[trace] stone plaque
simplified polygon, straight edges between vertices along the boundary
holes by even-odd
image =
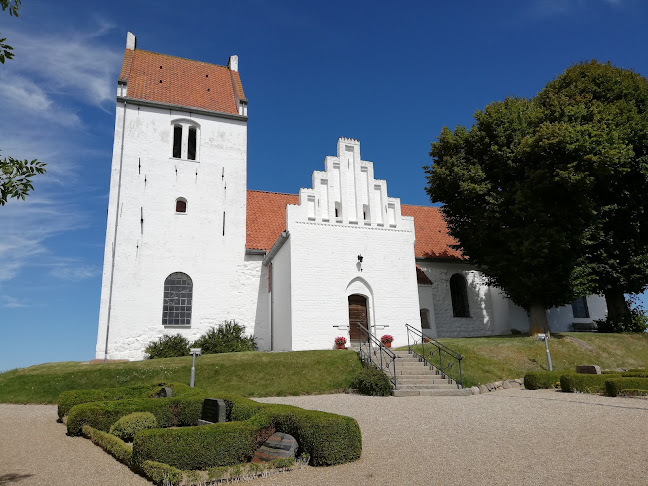
[[[576,366],[576,373],[579,374],[601,374],[601,370],[599,366],[595,365],[583,365],[579,366]]]
[[[203,425],[211,423],[226,422],[226,405],[224,400],[220,399],[205,399],[203,402],[201,417],[198,425]]]
[[[259,463],[282,458],[294,458],[298,448],[298,444],[294,437],[288,434],[276,432],[262,444],[262,445],[256,452],[251,462]]]

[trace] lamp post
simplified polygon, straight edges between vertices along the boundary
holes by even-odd
[[[548,364],[549,371],[553,371],[552,363],[550,353],[548,346],[548,342],[549,336],[550,335],[542,333],[544,334],[539,334],[536,336],[536,340],[540,341],[544,341],[546,349],[546,353]]]
[[[192,364],[190,380],[190,387],[194,387],[195,377],[195,365],[196,357],[201,355],[201,348],[190,348],[190,353],[192,356]]]

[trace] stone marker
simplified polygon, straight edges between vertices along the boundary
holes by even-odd
[[[294,458],[298,448],[298,444],[294,437],[288,434],[277,432],[267,439],[256,452],[251,462],[257,463],[269,461],[276,459],[287,458]]]
[[[579,374],[601,374],[601,370],[599,366],[595,365],[583,365],[579,366],[576,366],[576,373]]]
[[[227,422],[226,413],[226,405],[224,400],[220,399],[205,399],[203,403],[201,415],[198,425],[206,425],[214,423]]]
[[[172,388],[170,387],[162,387],[155,396],[157,398],[167,398],[172,396]]]

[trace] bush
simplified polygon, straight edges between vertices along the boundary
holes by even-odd
[[[353,418],[323,412],[311,411],[285,405],[264,405],[245,398],[229,395],[221,396],[227,406],[227,416],[236,421],[203,426],[161,430],[157,429],[142,431],[135,435],[133,446],[133,459],[135,463],[153,459],[167,463],[180,469],[202,469],[239,464],[251,458],[258,445],[274,431],[283,432],[294,436],[299,444],[299,453],[309,454],[311,466],[321,466],[339,464],[355,460],[360,457],[362,446],[360,428]]]
[[[539,372],[529,372],[524,375],[524,387],[530,390],[543,389],[560,388],[560,377],[569,372],[561,371],[541,371]]]
[[[648,378],[648,370],[639,370],[635,371],[629,371],[621,373],[621,376],[624,377],[646,378]]]
[[[392,393],[392,385],[388,377],[380,370],[373,366],[369,365],[362,368],[356,376],[352,379],[351,388],[355,389],[361,394],[373,396],[390,396]]]
[[[253,351],[257,349],[255,338],[250,336],[245,336],[245,327],[233,321],[226,321],[217,328],[212,327],[192,344],[192,347],[201,348],[203,354],[211,354],[249,351]]]
[[[203,397],[174,397],[170,398],[144,399],[128,399],[113,401],[105,401],[79,404],[74,406],[69,412],[67,422],[68,435],[80,435],[84,424],[102,431],[108,432],[113,424],[123,417],[135,412],[151,412],[155,417],[159,427],[182,426],[191,426],[196,425],[200,417],[202,409]]]
[[[82,429],[83,435],[91,440],[95,444],[99,446],[116,459],[130,467],[132,463],[132,450],[126,443],[117,437],[108,433],[95,429],[85,424]]]
[[[189,356],[189,341],[180,334],[172,335],[164,335],[157,340],[149,343],[145,350],[148,359],[165,358],[185,356]]]
[[[635,298],[629,297],[630,314],[618,319],[607,318],[594,321],[598,327],[598,332],[605,333],[642,333],[648,330],[648,316],[645,311]]]
[[[598,375],[582,374],[568,374],[560,377],[560,381],[561,389],[566,392],[600,393],[604,393],[606,381],[621,375],[602,374]]]
[[[157,428],[157,421],[154,415],[149,412],[136,412],[122,417],[113,424],[110,429],[110,435],[111,433],[125,442],[132,442],[135,434],[142,430]]]
[[[605,394],[608,396],[615,397],[619,395],[621,391],[626,389],[641,390],[648,390],[648,378],[632,377],[619,377],[621,378],[608,379],[605,384]]]
[[[648,390],[640,389],[623,389],[619,391],[619,396],[632,397],[644,396],[648,396]]]
[[[172,387],[174,397],[196,393],[194,389],[184,384],[162,383],[162,384],[100,389],[78,390],[71,390],[63,392],[59,395],[58,402],[58,415],[61,420],[66,415],[73,406],[83,403],[87,403],[99,401],[109,401],[136,398],[151,398],[158,394],[163,387]]]
[[[154,461],[143,461],[139,466],[139,470],[152,482],[160,486],[168,486],[179,485],[183,479],[183,472],[169,465]]]

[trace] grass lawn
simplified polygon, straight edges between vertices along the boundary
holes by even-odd
[[[544,343],[528,336],[493,336],[495,337],[439,339],[440,342],[463,355],[462,366],[465,386],[490,383],[508,378],[519,378],[529,371],[548,370]],[[561,333],[552,335],[548,342],[554,370],[575,371],[575,365],[592,364],[599,365],[601,369],[632,368],[648,368],[648,334]]]
[[[279,353],[251,352],[231,353],[199,356],[196,361],[196,386],[216,392],[237,394],[251,397],[333,393],[346,389],[361,366],[357,353],[347,350],[325,350],[321,351],[286,352]],[[59,394],[64,390],[101,388],[174,382],[189,383],[192,357],[182,357],[131,362],[99,364],[86,364],[78,362],[66,362],[50,363],[0,373],[0,403],[56,403]]]

